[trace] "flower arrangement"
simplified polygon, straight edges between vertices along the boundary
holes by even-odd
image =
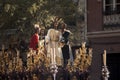
[[[13,78],[17,79],[21,78],[23,79],[27,79],[31,78],[36,80],[41,78],[40,74],[41,75],[51,76],[50,73],[51,75],[50,64],[50,60],[46,55],[45,50],[44,52],[45,48],[44,46],[41,46],[37,54],[36,53],[35,51],[31,50],[28,51],[24,54],[27,54],[26,61],[27,61],[26,65],[28,66],[23,66],[23,63],[22,58],[18,57],[20,56],[20,51],[16,49],[14,50],[16,51],[9,50],[8,48],[8,51],[4,51],[4,47],[3,47],[1,52],[0,50],[0,79],[13,79]],[[73,66],[70,66],[70,64],[67,65],[67,70],[62,69],[64,70],[59,69],[59,66],[57,70],[58,70],[58,74],[60,74],[60,71],[63,75],[64,73],[62,72],[66,71],[70,74],[76,73],[77,72],[82,73],[86,73],[86,70],[87,72],[91,64],[92,58],[92,48],[86,48],[86,44],[85,42],[81,44],[83,45],[78,49],[76,49],[76,59],[75,57]],[[74,76],[73,74],[73,79],[74,77],[76,78],[75,74]],[[6,75],[8,77],[3,77]],[[14,77],[17,75],[19,77]],[[50,77],[45,77],[48,78]],[[25,75],[22,75],[23,74]]]

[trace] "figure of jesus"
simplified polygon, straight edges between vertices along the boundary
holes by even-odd
[[[58,51],[59,46],[59,42],[62,36],[60,31],[56,28],[58,28],[58,23],[56,22],[53,23],[53,28],[49,29],[47,33],[46,39],[47,47],[47,57],[50,58],[50,62],[53,64],[58,64],[57,60],[56,62],[57,59],[56,58],[60,56],[59,49]]]

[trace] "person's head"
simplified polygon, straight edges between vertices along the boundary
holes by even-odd
[[[61,27],[63,33],[65,31],[63,30],[67,28],[67,25],[64,23],[63,24],[62,22]]]
[[[66,23],[62,23],[61,25],[62,29],[66,29],[67,28],[67,24]]]
[[[36,33],[38,33],[39,35],[41,28],[39,26],[39,24],[34,24],[35,32]]]
[[[53,24],[53,27],[56,29],[58,29],[58,22],[55,21]]]

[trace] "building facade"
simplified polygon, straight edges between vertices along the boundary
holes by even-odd
[[[109,79],[112,80],[120,80],[120,75],[119,77],[120,71],[120,60],[119,62],[120,54],[120,0],[87,0],[86,6],[87,12],[87,37],[90,45],[93,49],[93,59],[91,69],[91,75],[90,80],[102,80],[102,70],[103,62],[102,55],[104,50],[107,50],[107,65],[110,72],[110,75]]]

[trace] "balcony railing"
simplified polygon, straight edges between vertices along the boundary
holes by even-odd
[[[104,19],[103,22],[104,26],[104,30],[108,29],[107,30],[109,29],[110,30],[116,29],[120,29],[120,14],[113,14],[111,15],[105,15],[103,19]]]

